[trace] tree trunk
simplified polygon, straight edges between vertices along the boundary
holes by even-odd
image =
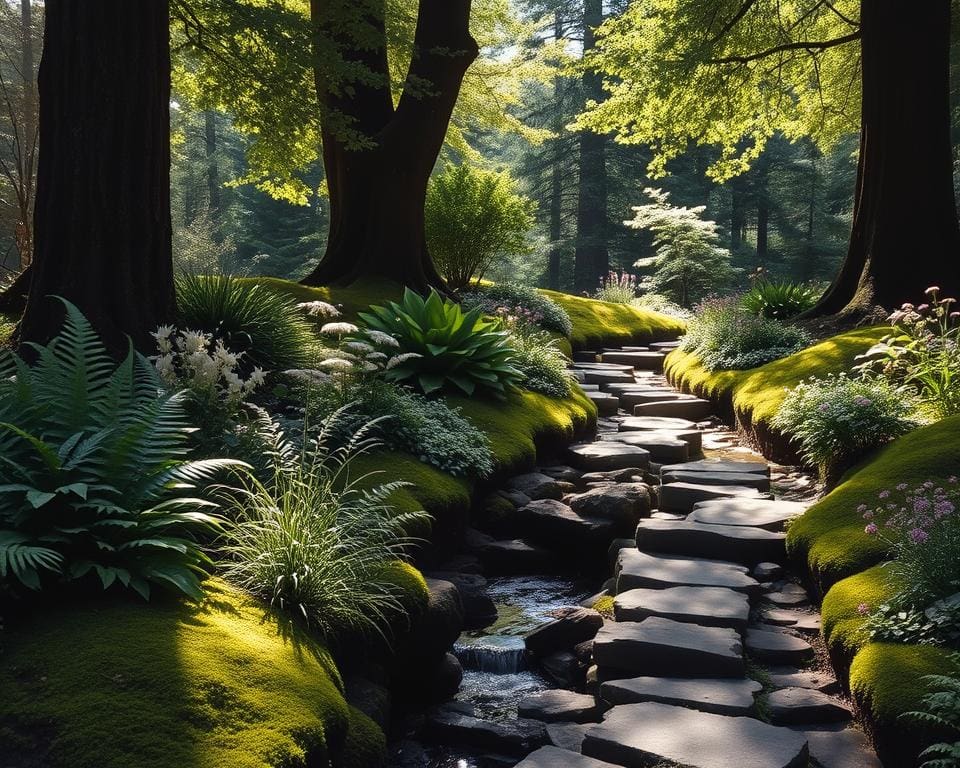
[[[332,40],[344,57],[374,74],[376,78],[350,84],[349,95],[338,96],[329,90],[327,74],[319,63],[315,68],[315,82],[322,112],[324,162],[330,197],[330,225],[326,252],[318,266],[302,281],[309,285],[346,285],[361,279],[387,279],[423,292],[432,287],[446,289],[430,258],[424,235],[424,208],[427,183],[440,152],[465,73],[478,54],[477,44],[469,33],[470,0],[424,0],[420,3],[408,83],[395,109],[390,90],[383,0],[373,2],[366,23],[378,45],[359,47],[338,22],[353,4],[347,0],[311,0],[311,15],[316,28],[316,48],[326,48]],[[355,149],[338,128],[344,118],[369,141],[370,147]],[[431,84],[424,93],[423,83]]]
[[[607,206],[606,135],[583,131],[580,136],[578,204],[577,213],[577,235],[574,268],[574,287],[577,292],[592,291],[597,288],[599,279],[609,271],[609,256],[607,242]],[[603,0],[584,0],[583,34],[584,38],[583,47],[585,52],[595,47],[595,30],[603,21]],[[583,76],[584,100],[602,101],[604,96],[601,77],[597,73],[588,72]]]
[[[549,231],[550,247],[548,258],[548,273],[547,280],[549,289],[560,291],[561,267],[561,251],[560,242],[562,237],[563,149],[560,137],[564,129],[561,99],[562,78],[554,78],[554,113],[553,128],[556,135],[554,141],[551,174],[551,185]],[[554,19],[554,38],[558,41],[563,38],[563,27],[562,14],[557,10]]]
[[[918,302],[928,286],[939,285],[947,296],[960,298],[960,230],[954,201],[949,102],[950,0],[931,0],[909,4],[901,0],[861,0],[863,102],[861,141],[852,232],[847,257],[837,278],[811,315],[864,312],[876,304],[892,310],[907,301]]]
[[[32,273],[32,269],[29,265],[17,275],[13,282],[0,294],[0,312],[9,316],[18,316],[25,310]]]
[[[21,0],[21,21],[22,43],[21,74],[23,85],[23,111],[24,119],[19,156],[21,181],[23,188],[22,193],[18,195],[19,219],[16,229],[16,239],[20,262],[21,271],[27,269],[32,261],[33,251],[33,232],[34,172],[36,157],[37,127],[35,118],[36,108],[36,94],[33,37],[32,0]]]
[[[734,179],[730,184],[731,201],[730,218],[730,252],[736,254],[742,246],[744,229],[746,220],[746,213],[744,203],[745,196],[740,179]]]
[[[20,341],[48,342],[59,330],[63,313],[49,297],[61,296],[78,305],[113,351],[123,353],[128,335],[142,351],[153,348],[150,331],[171,319],[174,308],[170,207],[170,80],[169,13],[167,0],[47,0],[44,48],[39,74],[40,129],[33,272],[26,311],[19,329]]]

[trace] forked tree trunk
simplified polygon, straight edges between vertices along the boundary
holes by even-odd
[[[46,342],[58,332],[63,314],[51,296],[62,296],[78,305],[113,350],[123,352],[128,334],[141,350],[151,349],[150,331],[173,317],[174,295],[171,251],[169,110],[170,90],[169,13],[167,0],[47,0],[44,51],[39,69],[40,147],[35,214],[35,249],[29,298],[19,330],[20,341]]]
[[[325,71],[319,64],[314,73],[322,114],[325,169],[330,198],[330,226],[325,256],[303,282],[309,285],[345,285],[361,279],[388,279],[421,291],[446,288],[429,255],[424,234],[424,209],[427,183],[440,152],[466,70],[478,55],[478,46],[469,33],[470,0],[421,0],[408,82],[395,109],[390,91],[383,1],[369,3],[368,32],[378,40],[376,46],[359,50],[355,40],[344,34],[338,22],[353,4],[350,0],[311,0],[311,17],[316,26],[318,50],[333,41],[342,55],[377,76],[375,82],[351,84],[350,93],[340,97],[330,92]],[[368,148],[352,148],[335,125],[344,119],[371,141]]]
[[[953,190],[949,95],[950,0],[925,0],[919,3],[902,0],[861,0],[863,104],[861,141],[853,225],[847,257],[836,280],[811,315],[858,313],[878,304],[890,310],[907,301],[918,302],[928,286],[939,285],[947,296],[960,297],[960,235]]]

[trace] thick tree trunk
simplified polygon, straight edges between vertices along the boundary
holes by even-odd
[[[445,287],[430,258],[424,235],[424,207],[427,183],[440,152],[466,70],[478,54],[478,46],[469,33],[470,0],[421,0],[407,85],[395,109],[390,92],[383,2],[372,2],[367,31],[380,41],[375,48],[358,49],[356,41],[346,37],[337,21],[352,3],[345,0],[311,0],[311,16],[316,26],[318,48],[333,41],[342,54],[378,77],[366,83],[352,83],[349,95],[339,97],[329,91],[326,73],[319,64],[314,73],[322,113],[325,169],[330,196],[330,228],[325,256],[303,282],[309,285],[345,285],[360,279],[388,279],[421,291]],[[370,147],[354,148],[338,126],[344,120],[367,139]]]
[[[950,0],[927,0],[921,3],[908,3],[903,0],[861,0],[863,93],[861,142],[853,224],[848,254],[835,282],[811,314],[858,313],[878,304],[890,310],[905,302],[922,300],[925,288],[938,284],[949,297],[960,295],[960,235],[953,191],[949,96]]]
[[[122,353],[129,335],[140,349],[151,350],[150,330],[170,320],[175,305],[171,253],[169,108],[170,96],[169,10],[167,0],[47,0],[44,48],[39,74],[40,128],[40,161],[38,170],[33,273],[27,307],[18,333],[21,341],[46,342],[58,332],[63,314],[50,296],[61,296],[75,303],[91,321],[111,349]]]
[[[577,292],[592,291],[597,288],[599,279],[609,271],[609,257],[607,241],[607,206],[606,135],[584,132],[580,135],[579,176],[576,246],[574,268],[574,287]],[[587,51],[595,47],[595,30],[603,21],[603,0],[584,0],[583,34],[584,38],[583,49]],[[603,101],[602,79],[597,73],[589,72],[583,76],[584,95],[586,100]]]

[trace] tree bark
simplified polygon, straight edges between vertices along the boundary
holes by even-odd
[[[609,257],[607,241],[607,210],[606,135],[583,131],[580,136],[579,177],[576,248],[574,262],[574,287],[577,292],[592,291],[597,288],[599,279],[609,271]],[[583,34],[584,38],[583,47],[585,53],[596,46],[595,30],[603,21],[603,0],[584,0]],[[583,76],[584,100],[602,101],[604,97],[601,76],[594,72],[588,72]]]
[[[33,251],[33,224],[32,219],[34,199],[34,174],[36,158],[37,127],[35,118],[36,110],[36,94],[33,38],[32,0],[21,0],[21,25],[22,39],[21,74],[23,86],[23,107],[24,121],[19,150],[23,191],[18,195],[19,219],[16,230],[16,239],[20,260],[21,271],[26,270],[32,261]]]
[[[19,341],[47,342],[59,331],[63,314],[50,296],[61,296],[76,304],[96,328],[109,348],[122,355],[128,335],[141,350],[152,350],[151,330],[171,319],[174,308],[170,205],[170,80],[169,13],[167,0],[47,0],[44,48],[39,71],[40,147],[35,214],[35,252],[27,307],[19,329]]]
[[[395,109],[390,90],[383,0],[372,3],[366,22],[378,45],[362,47],[342,32],[336,20],[352,3],[347,0],[311,0],[311,16],[316,28],[317,48],[333,40],[342,56],[373,74],[374,78],[351,84],[349,95],[337,95],[328,88],[327,74],[318,63],[314,75],[321,110],[324,162],[329,192],[330,224],[327,247],[321,262],[302,282],[309,285],[346,285],[361,279],[388,279],[422,292],[432,287],[447,290],[430,257],[424,235],[424,208],[427,183],[440,152],[465,73],[478,54],[478,45],[469,33],[470,0],[424,0],[420,2],[411,62],[406,85]],[[366,137],[369,145],[358,149],[343,137],[342,120]]]
[[[918,302],[928,286],[939,285],[947,296],[960,298],[960,233],[954,199],[949,104],[950,0],[927,0],[922,3],[908,3],[903,0],[861,0],[863,101],[861,139],[852,233],[847,256],[837,278],[811,315],[863,313],[876,304],[892,310],[907,301]]]

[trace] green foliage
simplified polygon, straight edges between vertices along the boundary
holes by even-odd
[[[480,308],[485,314],[492,315],[498,314],[498,310],[505,310],[511,314],[530,313],[532,322],[546,330],[568,336],[572,333],[573,327],[570,317],[560,305],[534,288],[514,283],[505,283],[489,284],[484,283],[471,286],[461,297],[461,302],[467,309]]]
[[[791,319],[815,306],[821,294],[820,289],[807,284],[768,280],[762,278],[754,281],[751,287],[742,297],[741,306],[748,312],[755,315],[783,321]]]
[[[872,641],[910,644],[946,644],[955,648],[960,641],[960,606],[952,604],[942,609],[929,608],[925,610],[909,607],[897,607],[889,603],[885,603],[872,610],[866,624],[867,633]]]
[[[396,362],[384,372],[388,380],[413,384],[426,394],[453,388],[468,395],[487,393],[500,397],[520,383],[521,375],[514,365],[516,354],[509,344],[508,333],[499,329],[497,322],[484,319],[479,308],[465,312],[455,302],[441,298],[434,290],[426,300],[407,288],[400,303],[391,302],[385,306],[374,306],[358,315],[370,330],[387,334],[395,339],[399,347],[390,351]]]
[[[711,298],[698,305],[682,343],[682,350],[695,353],[708,371],[751,369],[791,355],[809,344],[809,336],[799,328],[744,312],[736,298],[721,299]]]
[[[797,443],[804,459],[820,468],[824,477],[831,477],[834,469],[846,467],[863,456],[916,428],[917,423],[911,419],[913,404],[903,391],[878,378],[857,378],[839,374],[803,381],[788,393],[776,415],[771,421],[771,425]]]
[[[718,246],[719,238],[716,222],[701,219],[705,206],[691,208],[674,206],[669,202],[669,193],[656,189],[648,188],[643,191],[652,202],[633,207],[634,218],[623,223],[631,229],[648,230],[653,234],[657,255],[636,261],[635,266],[654,270],[641,283],[643,291],[664,295],[683,306],[688,306],[712,292],[720,291],[731,284],[736,273],[730,263],[730,252]]]
[[[351,473],[353,457],[375,446],[367,438],[368,430],[362,430],[345,446],[330,450],[324,433],[305,454],[278,463],[276,475],[268,485],[251,478],[238,487],[223,490],[227,510],[236,518],[236,524],[227,529],[223,550],[229,558],[223,570],[226,579],[263,599],[295,621],[302,621],[329,641],[352,631],[385,633],[388,629],[388,617],[402,611],[401,595],[389,574],[391,564],[404,556],[411,542],[406,532],[427,519],[423,513],[396,513],[387,499],[404,485],[398,481],[371,486]],[[335,428],[339,413],[329,418],[330,430]]]
[[[594,297],[599,300],[611,303],[630,304],[636,299],[638,287],[636,277],[624,271],[620,272],[612,270],[605,276],[601,276],[600,287],[594,292]]]
[[[650,293],[646,293],[632,300],[631,306],[669,316],[685,322],[689,323],[693,316],[690,310],[683,307],[662,294]]]
[[[447,164],[442,172],[433,176],[427,189],[425,226],[427,245],[435,264],[451,288],[459,290],[475,279],[479,281],[500,260],[510,254],[522,254],[530,252],[527,236],[533,224],[533,202],[516,192],[516,183],[507,172],[488,171],[466,164],[457,165]]]
[[[510,342],[516,352],[516,366],[523,376],[523,387],[528,390],[559,398],[569,397],[571,391],[572,380],[567,368],[569,360],[559,347],[558,341],[546,332],[533,329],[522,323],[514,323],[510,336]]]
[[[923,709],[904,713],[901,717],[941,732],[949,734],[957,740],[952,743],[937,743],[924,750],[920,757],[925,759],[920,768],[957,768],[960,764],[960,656],[955,655],[950,657],[951,674],[926,675],[921,679],[930,692],[922,700]]]
[[[243,353],[245,360],[266,370],[277,370],[300,367],[309,362],[316,340],[312,327],[290,298],[256,282],[240,280],[231,276],[183,274],[177,277],[178,325],[182,328],[206,333],[233,352]]]
[[[0,358],[0,578],[36,590],[51,580],[68,581],[97,576],[105,590],[117,582],[148,599],[152,585],[162,585],[200,599],[200,582],[209,564],[195,537],[216,527],[218,520],[205,511],[211,504],[188,496],[232,463],[224,461],[187,462],[185,458],[190,428],[183,409],[183,394],[157,396],[162,385],[148,361],[131,351],[123,363],[116,367],[88,322],[73,305],[66,302],[66,320],[62,333],[45,347],[33,346],[38,359],[33,368],[11,352]]]

